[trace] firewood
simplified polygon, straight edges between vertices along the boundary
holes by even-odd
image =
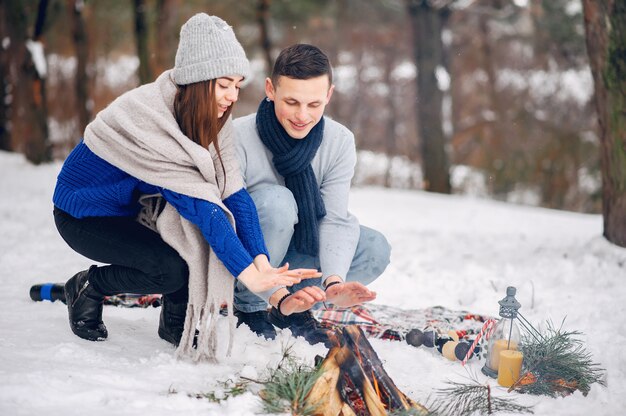
[[[325,416],[336,416],[341,414],[344,403],[340,396],[336,387],[340,373],[339,367],[334,359],[337,349],[332,349],[321,366],[321,375],[316,382],[308,396],[307,401],[317,407],[319,412],[318,415]]]
[[[382,363],[361,329],[356,324],[337,331],[337,345],[330,350],[321,365],[322,376],[316,381],[307,399],[308,403],[319,403],[316,414],[322,416],[386,416],[388,411],[416,409],[427,413],[426,408],[410,399],[398,389],[384,369]]]

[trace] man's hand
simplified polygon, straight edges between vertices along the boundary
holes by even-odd
[[[310,286],[299,290],[289,296],[282,302],[280,312],[284,315],[290,315],[293,313],[300,313],[309,310],[315,303],[327,300],[326,299],[326,295],[322,289],[316,286]]]
[[[326,291],[326,300],[338,307],[349,307],[371,301],[376,299],[376,292],[371,291],[364,285],[358,282],[343,282],[331,285]]]

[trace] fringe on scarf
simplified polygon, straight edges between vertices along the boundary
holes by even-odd
[[[187,308],[183,334],[175,354],[178,359],[191,358],[194,362],[205,361],[213,363],[217,363],[217,324],[220,317],[220,311],[221,303],[216,299],[211,299],[203,306],[196,306],[189,304]],[[230,357],[232,353],[232,349],[234,341],[235,322],[232,302],[227,302],[228,320],[228,327],[229,337],[226,356]],[[194,340],[196,344],[194,347]]]

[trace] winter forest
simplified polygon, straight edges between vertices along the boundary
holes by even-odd
[[[64,157],[80,138],[84,128],[91,118],[121,92],[155,79],[163,70],[172,67],[180,24],[194,12],[206,11],[223,17],[233,25],[255,67],[254,83],[245,90],[235,115],[252,112],[262,94],[263,82],[279,49],[297,41],[315,44],[327,52],[335,69],[336,93],[327,114],[352,128],[361,154],[355,184],[374,184],[394,188],[423,189],[446,193],[475,194],[500,200],[594,214],[601,211],[601,145],[594,95],[594,84],[585,41],[584,9],[581,0],[451,0],[423,1],[402,0],[240,1],[189,1],[171,0],[101,1],[4,1],[1,9],[3,98],[0,113],[0,149],[22,152],[35,164]]]
[[[515,402],[503,387],[493,391],[504,412],[547,415],[620,414],[626,407],[625,303],[626,231],[626,1],[615,0],[0,0],[0,283],[6,289],[0,297],[0,414],[82,414],[81,405],[89,414],[127,414],[188,415],[319,414],[264,406],[253,381],[265,377],[268,366],[283,365],[286,344],[302,359],[327,354],[323,348],[280,334],[280,342],[271,343],[237,327],[234,355],[213,366],[177,362],[170,347],[156,337],[158,310],[105,307],[105,317],[113,335],[106,343],[85,343],[69,332],[65,305],[31,302],[26,293],[32,284],[64,281],[87,263],[61,241],[50,215],[55,176],[93,118],[122,93],[151,82],[173,65],[182,23],[198,12],[219,16],[232,26],[251,63],[252,80],[240,93],[233,119],[255,112],[264,94],[264,83],[280,50],[295,43],[310,43],[322,49],[331,60],[335,90],[325,115],[350,128],[356,140],[357,158],[349,205],[361,222],[383,231],[393,248],[391,264],[372,286],[377,292],[376,306],[409,312],[437,306],[495,316],[507,286],[516,286],[524,314],[544,331],[546,319],[582,335],[583,344],[603,372],[593,370],[591,392],[566,384],[549,398],[517,393]],[[418,402],[431,404],[432,390],[479,376],[483,361],[464,368],[441,358],[441,353],[385,339],[370,340],[398,388]],[[41,402],[32,401],[33,390],[41,391]],[[406,412],[397,415],[462,414]],[[24,316],[37,323],[23,327]],[[492,409],[471,414],[500,414]],[[217,330],[226,337],[225,322]]]

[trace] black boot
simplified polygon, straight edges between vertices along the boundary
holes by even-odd
[[[159,337],[176,346],[179,345],[182,335],[186,316],[187,302],[178,304],[174,303],[165,296],[163,296],[162,301],[160,318],[158,332]]]
[[[246,313],[235,309],[234,314],[237,318],[237,327],[243,324],[247,325],[252,332],[267,339],[275,339],[276,335],[276,331],[268,319],[268,314],[266,310]]]
[[[95,290],[89,281],[89,275],[97,266],[91,266],[89,270],[79,272],[67,281],[65,285],[65,293],[68,310],[70,326],[73,333],[84,339],[92,341],[102,341],[106,339],[108,335],[107,330],[102,320],[102,315],[104,295]]]
[[[333,344],[329,335],[329,331],[321,327],[310,311],[295,313],[285,316],[274,307],[272,307],[269,313],[269,321],[275,326],[282,329],[289,328],[294,336],[301,336],[312,345],[319,343],[324,343],[326,347],[330,348]]]

